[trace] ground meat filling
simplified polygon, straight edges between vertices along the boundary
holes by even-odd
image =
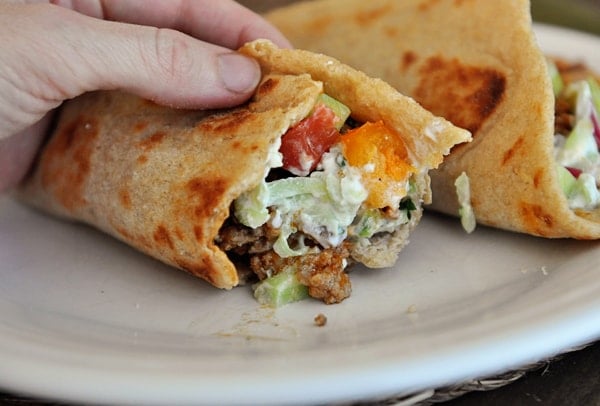
[[[558,59],[553,59],[562,79],[566,83],[571,83],[580,80],[584,80],[591,76],[600,81],[600,78],[584,64],[580,63],[574,63]],[[556,100],[555,107],[555,134],[561,134],[565,135],[571,132],[575,123],[575,116],[574,111],[571,110],[570,103],[565,99],[563,95],[559,95]]]
[[[309,296],[322,300],[328,304],[338,303],[351,295],[351,285],[350,278],[344,270],[351,254],[345,244],[335,248],[317,250],[298,256],[282,258],[271,249],[280,232],[266,224],[255,229],[249,228],[230,220],[221,229],[216,241],[217,245],[223,250],[234,254],[245,259],[253,273],[261,280],[276,274],[284,269],[295,268],[297,277],[300,282],[308,287]]]
[[[557,58],[553,60],[564,82],[571,83],[579,80],[583,80],[590,76],[595,76],[597,75],[584,64],[582,63],[575,63]]]
[[[567,101],[560,97],[556,99],[555,108],[555,134],[568,134],[572,131],[575,118],[574,114],[571,110],[570,105]]]
[[[251,269],[262,279],[268,276],[268,271],[274,272],[291,267],[296,270],[296,274],[300,283],[307,286],[309,295],[323,301],[328,304],[338,303],[351,295],[351,283],[349,277],[344,270],[347,259],[349,255],[349,250],[342,246],[294,257],[282,258],[273,251],[251,256],[250,263]]]
[[[279,230],[269,226],[268,223],[255,229],[250,228],[233,221],[228,221],[220,230],[216,243],[224,252],[232,252],[239,255],[262,253],[272,250],[273,244],[279,235]]]

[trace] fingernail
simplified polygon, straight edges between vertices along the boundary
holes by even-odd
[[[245,93],[254,89],[260,80],[260,69],[256,61],[248,57],[235,53],[225,53],[218,56],[218,67],[224,86],[230,91],[237,93]]]

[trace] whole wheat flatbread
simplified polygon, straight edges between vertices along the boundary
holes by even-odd
[[[284,133],[312,110],[324,85],[330,95],[346,103],[365,121],[382,119],[402,135],[414,153],[416,165],[424,178],[430,165],[438,163],[454,144],[469,139],[468,133],[433,115],[379,80],[372,79],[329,58],[307,52],[280,50],[269,42],[261,41],[246,45],[241,51],[258,59],[264,69],[264,77],[252,100],[239,108],[216,111],[192,111],[170,109],[122,92],[104,91],[85,94],[65,104],[53,133],[44,147],[30,175],[20,190],[21,198],[46,211],[63,217],[88,223],[162,261],[205,279],[216,287],[228,289],[240,283],[235,266],[214,241],[228,215],[231,203],[244,192],[252,189],[262,181],[268,164],[270,152]],[[396,259],[398,244],[392,244],[392,258]],[[429,196],[428,184],[423,187],[423,194]],[[419,147],[420,140],[426,140],[426,147]]]
[[[299,3],[269,13],[267,17],[298,47],[331,55],[371,76],[382,78],[404,94],[411,96],[427,109],[473,132],[473,143],[456,147],[440,168],[432,172],[433,209],[454,215],[458,214],[458,203],[453,181],[464,171],[470,177],[472,204],[478,222],[491,226],[546,237],[569,237],[581,239],[600,239],[600,211],[572,211],[557,181],[553,158],[554,98],[544,56],[538,46],[532,28],[528,0],[400,0],[320,0]]]

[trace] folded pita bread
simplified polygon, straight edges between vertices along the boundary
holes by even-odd
[[[233,217],[235,202],[262,185],[271,168],[281,171],[275,163],[282,135],[312,113],[323,90],[351,109],[353,119],[363,122],[380,121],[401,137],[389,143],[406,145],[409,163],[414,167],[414,190],[405,192],[413,196],[415,207],[407,223],[363,241],[360,247],[343,242],[352,254],[351,260],[377,267],[391,265],[421,215],[420,203],[429,197],[428,170],[436,166],[453,145],[470,138],[468,133],[433,115],[380,80],[373,79],[330,58],[304,51],[280,50],[268,41],[258,41],[245,46],[241,51],[256,58],[263,68],[264,76],[251,102],[237,108],[218,111],[191,111],[170,109],[122,92],[103,91],[86,94],[64,105],[55,130],[44,147],[35,166],[19,193],[23,199],[48,212],[90,224],[166,263],[203,278],[218,288],[230,289],[240,283],[240,250],[247,266],[248,256],[273,252],[273,239],[281,233],[276,227],[250,229]],[[342,249],[338,247],[322,247],[312,240],[309,254],[318,259],[321,251]],[[327,293],[328,301],[340,301]],[[269,207],[272,213],[278,208]]]
[[[600,209],[572,210],[558,182],[553,149],[554,137],[554,97],[545,59],[537,44],[532,28],[528,0],[489,1],[485,0],[409,0],[399,1],[323,0],[296,4],[268,13],[267,18],[282,30],[295,46],[331,55],[372,76],[382,78],[404,94],[411,96],[427,109],[472,132],[474,142],[456,147],[440,168],[432,172],[433,209],[457,216],[459,205],[454,182],[464,171],[470,180],[471,202],[478,223],[544,237],[570,237],[580,239],[600,239]]]

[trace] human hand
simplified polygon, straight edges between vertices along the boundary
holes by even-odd
[[[161,104],[184,108],[218,108],[241,104],[251,95],[260,78],[260,70],[256,62],[233,51],[244,43],[259,38],[267,38],[283,47],[290,47],[286,39],[272,26],[256,14],[231,0],[55,0],[44,2],[9,0],[0,4],[0,88],[0,192],[16,185],[25,175],[48,128],[53,110],[66,100],[88,91],[103,89],[121,89],[132,92]]]

